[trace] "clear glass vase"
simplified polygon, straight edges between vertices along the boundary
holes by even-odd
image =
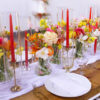
[[[58,47],[57,45],[53,45],[54,50],[54,54],[51,59],[51,62],[55,64],[61,64],[61,52]]]
[[[7,82],[13,78],[13,72],[12,67],[11,69],[9,65],[11,64],[9,64],[7,56],[5,51],[4,50],[4,54],[5,55],[1,56],[0,61],[0,84],[4,83],[2,82]]]
[[[62,58],[61,56],[62,60],[61,59],[63,68],[64,70],[65,68],[66,72],[70,72],[70,69],[74,66],[75,54],[75,48],[66,49],[66,47],[63,47],[62,52]]]
[[[45,60],[41,58],[39,58],[38,62],[38,66],[36,68],[36,73],[41,76],[48,75],[51,73],[51,67],[50,66],[48,58],[47,60]]]
[[[75,57],[78,58],[83,56],[83,51],[82,53],[83,45],[80,41],[76,40],[76,50]]]
[[[98,37],[97,46],[97,50],[100,50],[100,36]]]

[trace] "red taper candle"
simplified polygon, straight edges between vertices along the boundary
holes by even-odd
[[[10,13],[9,17],[10,23],[10,38],[11,50],[11,61],[14,62],[15,62],[15,56],[14,47],[14,43],[13,30],[13,26],[12,19],[12,15]]]
[[[28,67],[28,46],[27,35],[27,31],[25,31],[25,63],[27,69]]]
[[[90,7],[89,17],[89,21],[91,20],[92,14],[92,7]],[[91,30],[91,26],[89,22],[89,31],[89,32],[93,31]]]
[[[96,28],[98,28],[98,22],[96,20]]]
[[[92,7],[90,7],[89,19],[90,20],[92,16]]]
[[[67,8],[66,19],[66,48],[69,48],[69,10]]]
[[[95,39],[94,46],[94,54],[96,54],[97,44],[97,39]]]

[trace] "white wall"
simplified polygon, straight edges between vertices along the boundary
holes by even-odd
[[[3,26],[7,25],[8,27],[9,23],[9,13],[11,12],[13,14],[13,18],[14,26],[16,25],[15,17],[15,13],[18,12],[20,16],[20,21],[22,31],[23,30],[28,28],[27,25],[27,20],[28,16],[31,16],[32,17],[32,21],[34,28],[36,24],[36,21],[33,15],[32,14],[37,11],[38,7],[38,3],[36,2],[39,0],[0,0],[0,17],[1,15],[0,19],[2,23]],[[51,15],[50,17],[54,24],[55,23],[57,22],[57,11],[59,14],[59,21],[61,18],[61,8],[65,8],[63,9],[69,8],[71,9],[70,14],[70,18],[84,16],[88,17],[89,12],[89,8],[91,5],[98,8],[99,9],[100,9],[100,0],[48,0],[49,2],[48,11]],[[96,14],[100,15],[100,13],[98,9],[98,13]],[[64,13],[65,14],[66,9],[65,11],[64,9]],[[65,19],[65,15],[64,15],[64,19]],[[9,30],[9,27],[8,28]]]
[[[64,14],[66,14],[66,9],[68,8],[72,10],[69,11],[70,15],[70,18],[84,16],[82,15],[87,16],[88,16],[87,13],[88,8],[89,10],[89,6],[90,0],[50,0],[50,3],[49,10],[51,13],[53,22],[56,22],[57,10],[59,12],[59,16],[61,20],[61,15],[60,17],[61,13],[61,10],[59,9],[64,8],[65,9]],[[66,15],[63,17],[65,18]]]
[[[9,26],[9,14],[11,13],[13,17],[14,28],[16,25],[16,19],[15,21],[16,12],[18,12],[20,16],[20,23],[22,27],[21,26],[22,30],[26,28],[23,26],[25,26],[27,22],[27,18],[26,18],[29,14],[29,7],[28,0],[0,0],[0,20],[2,24],[2,26]],[[9,30],[9,27],[6,28]]]

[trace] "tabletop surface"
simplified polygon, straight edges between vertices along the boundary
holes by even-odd
[[[30,92],[19,97],[11,99],[12,100],[87,100],[91,97],[95,95],[100,92],[100,60],[92,64],[90,64],[84,67],[82,70],[83,73],[84,71],[84,76],[85,76],[90,80],[92,84],[92,88],[91,91],[84,95],[79,97],[73,98],[64,98],[57,96],[53,95],[52,93],[48,92],[44,86],[42,86],[38,88],[37,88]],[[80,74],[81,70],[82,69],[80,69],[77,70],[73,72]]]

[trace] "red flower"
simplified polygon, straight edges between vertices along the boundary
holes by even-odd
[[[75,31],[78,38],[80,34],[81,34],[85,35],[85,31],[81,28],[79,28],[75,29]]]

